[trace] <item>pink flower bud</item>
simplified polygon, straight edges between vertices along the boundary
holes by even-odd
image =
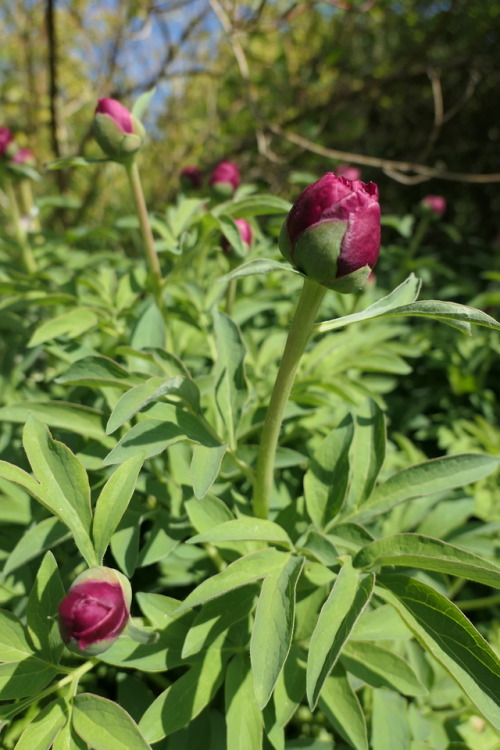
[[[180,179],[182,186],[186,189],[197,189],[201,187],[203,178],[202,171],[196,166],[185,166],[181,171],[180,175]]]
[[[244,244],[249,248],[252,242],[253,235],[252,229],[250,225],[245,219],[241,218],[234,219],[234,221],[238,228],[240,236]],[[229,242],[226,237],[223,237],[221,244],[223,250],[227,255],[231,254],[232,248]]]
[[[119,102],[110,98],[103,98],[98,100],[94,120],[94,135],[99,145],[107,156],[116,161],[129,161],[141,146],[144,140],[145,132],[141,123],[130,111]]]
[[[6,127],[0,127],[0,157],[6,156],[9,145],[13,143],[14,140],[12,132]]]
[[[305,189],[296,201],[282,227],[279,243],[280,251],[286,259],[307,277],[337,291],[347,293],[361,289],[378,258],[380,247],[380,208],[378,202],[378,189],[375,184],[349,180],[328,172],[322,178]]]
[[[335,172],[337,176],[345,178],[352,181],[360,180],[361,175],[361,171],[359,168],[345,164],[341,164],[337,166],[337,167]]]
[[[131,593],[129,581],[118,571],[105,567],[95,567],[87,570],[76,578],[68,592],[59,605],[58,617],[61,636],[65,644],[74,651],[91,655],[97,655],[111,646],[125,628],[129,620]]]
[[[238,166],[232,162],[228,161],[219,163],[213,171],[209,180],[209,185],[222,196],[228,197],[233,194],[240,184],[241,180],[240,172]]]
[[[427,195],[422,199],[421,204],[423,207],[431,211],[435,216],[440,217],[445,213],[446,207],[446,201],[443,196],[433,195]]]
[[[36,166],[36,160],[33,154],[29,149],[25,148],[19,148],[16,152],[11,158],[11,162],[21,165]]]

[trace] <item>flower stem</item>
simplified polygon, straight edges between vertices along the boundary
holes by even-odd
[[[162,294],[162,286],[163,282],[160,265],[149,220],[147,208],[144,197],[140,176],[136,162],[133,160],[125,165],[134,200],[137,214],[140,224],[145,254],[150,274],[152,288],[156,303],[161,311],[165,313],[165,306]]]
[[[17,242],[21,253],[21,260],[25,270],[29,275],[37,272],[37,264],[28,241],[26,231],[22,223],[21,215],[14,188],[11,181],[8,178],[5,182],[5,187],[9,203],[11,215]]]
[[[291,326],[267,411],[261,435],[255,477],[253,502],[254,516],[265,519],[268,515],[270,498],[272,490],[275,458],[283,416],[300,360],[312,331],[315,319],[326,288],[305,278],[303,287]]]

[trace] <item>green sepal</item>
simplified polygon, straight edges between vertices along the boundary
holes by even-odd
[[[366,282],[372,270],[370,266],[367,265],[347,275],[334,279],[330,282],[324,282],[324,286],[335,291],[346,294],[360,292],[365,288]]]
[[[310,279],[322,284],[336,279],[337,273],[337,261],[341,250],[341,246],[347,227],[347,221],[325,221],[313,226],[301,233],[292,248],[288,235],[288,231],[285,224],[279,242],[281,252],[298,270]]]
[[[96,113],[94,119],[94,137],[105,154],[115,161],[122,162],[130,161],[141,147],[144,141],[145,135],[145,131],[141,122],[131,114],[134,133],[125,133],[114,121],[109,115],[102,113]]]

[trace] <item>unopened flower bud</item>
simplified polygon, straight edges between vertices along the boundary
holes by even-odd
[[[197,189],[201,187],[203,177],[202,172],[199,167],[195,166],[186,166],[181,170],[180,175],[180,180],[182,187],[186,190],[193,189]]]
[[[98,99],[98,104],[95,112],[94,123],[94,135],[99,145],[106,155],[116,161],[129,161],[144,142],[145,132],[142,124],[129,110],[116,100],[109,98]]]
[[[100,654],[112,645],[128,624],[130,613],[131,591],[128,579],[116,570],[106,567],[95,567],[87,570],[77,577],[59,606],[58,617],[61,636],[67,647],[76,652],[91,655]]]
[[[429,211],[437,217],[441,217],[445,213],[446,207],[446,201],[443,196],[435,195],[427,195],[422,199],[421,204],[425,209]]]
[[[305,189],[296,201],[283,225],[279,240],[279,246],[282,254],[292,265],[309,278],[327,287],[343,293],[358,291],[364,287],[365,282],[376,262],[380,251],[380,208],[378,202],[378,189],[375,184],[349,180],[328,172],[322,178]]]
[[[7,157],[11,156],[17,149],[14,142],[14,138],[12,133],[10,129],[6,127],[0,127],[0,157]]]
[[[345,178],[352,181],[356,180],[360,180],[361,176],[361,171],[359,168],[345,164],[339,164],[336,169],[335,172],[337,176]]]
[[[210,187],[218,194],[223,197],[231,197],[240,184],[241,180],[240,172],[238,167],[235,163],[228,161],[218,163],[211,175],[209,182]]]
[[[29,149],[25,148],[19,148],[14,154],[11,159],[12,163],[20,165],[32,166],[36,166],[36,160],[34,155]]]
[[[240,236],[247,250],[251,246],[253,235],[252,229],[249,223],[245,219],[241,218],[234,219],[234,222],[238,228]],[[232,250],[232,247],[227,238],[223,236],[221,244],[223,250],[225,254],[230,255]]]

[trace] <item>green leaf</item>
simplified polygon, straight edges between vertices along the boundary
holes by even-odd
[[[292,643],[287,659],[276,683],[273,696],[275,711],[276,722],[278,726],[285,727],[289,722],[304,697],[305,689],[306,665],[301,651],[297,645]]]
[[[161,312],[155,304],[151,302],[143,311],[138,318],[133,330],[130,342],[130,347],[141,350],[153,347],[163,348],[165,344],[165,324]]]
[[[83,693],[75,696],[73,703],[73,726],[78,735],[95,750],[150,750],[150,746],[143,737],[138,727],[127,712],[114,702],[103,697],[87,693]]]
[[[214,213],[223,213],[231,216],[245,218],[262,215],[283,214],[288,213],[291,207],[291,203],[273,195],[260,194],[247,197],[237,200],[225,203],[215,209]]]
[[[184,662],[181,656],[182,647],[188,630],[188,624],[180,619],[170,620],[163,624],[156,641],[146,644],[140,644],[125,635],[120,636],[111,647],[99,655],[99,659],[104,662],[122,668],[139,670],[143,672],[161,672],[178,667]],[[147,630],[141,621],[140,629]]]
[[[216,479],[220,471],[221,464],[227,449],[227,444],[212,447],[196,444],[193,447],[193,454],[190,469],[190,478],[193,488],[194,495],[198,499],[203,499]]]
[[[444,322],[455,321],[484,326],[491,329],[500,330],[500,323],[490,316],[480,310],[467,306],[452,302],[433,300],[423,300],[402,306],[392,310],[387,316],[410,316],[430,318]]]
[[[403,575],[381,575],[377,580],[384,587],[377,590],[384,600],[393,606],[421,644],[447,671],[476,707],[496,729],[500,729],[500,710],[498,706],[498,697],[500,693],[500,661],[487,643],[457,607],[445,597],[430,586]]]
[[[76,733],[70,720],[68,720],[67,724],[62,728],[55,739],[51,750],[88,750],[88,746]]]
[[[11,662],[0,664],[0,700],[7,700],[21,698],[35,695],[45,687],[58,673],[54,667],[35,657],[30,657],[18,662]]]
[[[247,617],[254,606],[259,588],[255,585],[236,589],[227,593],[216,599],[205,604],[201,610],[196,616],[186,637],[182,651],[182,657],[187,658],[211,645],[222,633],[226,632],[231,626]]]
[[[93,527],[93,536],[96,555],[101,564],[109,542],[123,515],[127,508],[135,488],[137,478],[142,467],[144,458],[143,453],[133,456],[118,467],[106,483],[100,494],[95,507]]]
[[[304,488],[307,511],[317,528],[322,529],[336,516],[343,504],[347,491],[349,479],[349,452],[354,433],[354,427],[352,418],[349,414],[323,441],[311,459],[309,468],[304,477]]]
[[[74,434],[79,434],[86,438],[95,439],[106,445],[113,445],[113,440],[106,437],[102,424],[102,413],[95,409],[61,401],[57,402],[39,402],[26,401],[0,408],[0,420],[10,422],[25,424],[31,414],[49,427],[62,429]]]
[[[65,169],[69,167],[86,167],[101,162],[107,162],[111,160],[104,158],[95,158],[91,159],[75,156],[52,161],[43,165],[48,171],[52,171],[61,169]]]
[[[386,512],[401,503],[409,499],[433,494],[469,484],[485,477],[492,473],[499,466],[500,458],[486,454],[459,454],[430,460],[399,472],[380,484],[361,507],[349,515],[349,519],[365,520]]]
[[[343,664],[349,672],[373,687],[388,687],[408,696],[421,696],[427,694],[427,690],[409,665],[402,657],[387,649],[371,643],[355,642],[351,640],[344,648],[341,658]]]
[[[388,605],[382,605],[370,610],[365,610],[359,619],[351,635],[351,641],[367,641],[371,642],[381,640],[408,640],[412,638],[412,634],[403,622],[395,610]]]
[[[280,568],[268,574],[263,583],[255,616],[250,645],[250,656],[257,704],[262,710],[269,700],[289,652],[292,638],[294,625],[296,588],[304,563],[304,557],[289,557]]]
[[[381,316],[393,309],[413,302],[417,299],[420,291],[421,281],[412,274],[408,278],[388,295],[371,305],[363,311],[320,323],[315,326],[315,333],[322,333],[338,329],[350,324]]]
[[[135,386],[122,395],[113,410],[106,427],[106,433],[111,434],[148,405],[170,395],[182,399],[194,411],[198,411],[200,396],[197,386],[192,380],[179,376],[169,378],[157,377],[150,378],[146,381]]]
[[[6,560],[3,570],[4,577],[6,576],[40,554],[62,542],[69,536],[69,532],[65,524],[55,517],[49,517],[28,529],[18,542]],[[0,475],[2,471],[2,466],[0,466]]]
[[[188,516],[191,523],[196,530],[201,533],[218,525],[234,519],[233,514],[224,502],[214,495],[208,495],[202,500],[194,499],[187,501],[185,505]]]
[[[120,463],[145,450],[146,458],[149,458],[162,452],[169,446],[183,440],[189,440],[210,447],[220,447],[220,442],[207,427],[202,419],[178,407],[173,407],[167,404],[162,404],[161,412],[172,419],[172,422],[154,418],[141,421],[125,434],[104,460],[105,465]]]
[[[198,715],[210,702],[221,684],[223,675],[223,651],[219,648],[211,648],[206,654],[203,660],[199,661],[188,671],[157,697],[144,714],[139,724],[147,740],[151,742],[156,742],[180,729]]]
[[[310,641],[307,666],[307,695],[311,711],[316,705],[324,683],[335,664],[359,617],[370,600],[374,585],[374,575],[362,579],[359,572],[353,568],[349,558],[346,558],[329,596],[322,608]]]
[[[57,377],[55,382],[59,383],[75,385],[82,385],[95,388],[112,386],[127,389],[135,385],[140,376],[135,373],[130,373],[123,367],[112,359],[102,356],[88,356],[74,362],[64,374]]]
[[[15,615],[5,610],[0,610],[0,660],[3,662],[18,662],[33,654],[33,650],[28,642],[25,628]]]
[[[280,568],[289,556],[272,548],[267,548],[244,556],[238,559],[221,572],[204,581],[188,595],[177,611],[180,612],[198,605],[222,595],[227,592],[263,578]]]
[[[231,541],[266,541],[271,543],[284,545],[289,548],[293,546],[291,540],[285,530],[280,526],[273,522],[252,517],[242,517],[237,519],[227,521],[191,538],[186,541],[191,544],[209,542],[213,543]]]
[[[75,339],[88,330],[96,326],[98,322],[98,318],[95,312],[89,308],[81,307],[76,307],[70,311],[54,317],[49,320],[42,323],[34,332],[26,346],[33,347],[61,336],[66,336],[71,339]]]
[[[377,540],[363,548],[356,556],[353,561],[354,568],[371,568],[386,565],[411,567],[449,574],[475,581],[496,588],[500,588],[500,568],[493,563],[474,554],[437,539],[418,534],[404,533]]]
[[[253,687],[252,674],[247,654],[237,654],[232,660],[228,667],[225,682],[225,696],[227,739],[227,747],[233,750],[262,750],[262,714],[256,703]]]
[[[296,275],[301,275],[287,263],[272,260],[258,258],[260,259],[254,259],[240,265],[221,279],[224,281],[228,281],[234,279],[242,278],[246,276],[273,272],[274,271],[278,271],[292,273]]]
[[[386,437],[385,422],[383,412],[374,400],[368,398],[357,411],[355,421],[355,433],[351,448],[351,481],[349,495],[354,505],[360,504],[371,494],[376,480],[384,462]]]
[[[47,661],[58,663],[63,651],[63,645],[59,632],[57,621],[58,606],[65,593],[59,574],[57,564],[51,552],[47,552],[38,570],[36,578],[28,599],[27,610],[27,620],[28,630],[35,647]]]
[[[386,690],[373,690],[372,728],[371,747],[375,750],[410,750],[410,729],[407,711],[407,703],[403,697],[392,691]]]
[[[150,105],[152,99],[156,92],[156,86],[141,94],[135,101],[131,111],[132,115],[139,120],[141,120]]]
[[[179,544],[179,540],[173,538],[167,533],[171,519],[168,512],[157,511],[153,525],[147,534],[146,541],[139,553],[138,564],[139,567],[146,567],[162,560],[173,552]]]
[[[67,707],[64,700],[60,699],[50,703],[36,716],[26,728],[15,746],[15,750],[49,750],[55,738],[61,729],[67,722]]]
[[[333,669],[331,676],[326,679],[319,700],[320,708],[334,729],[356,750],[368,750],[367,728],[363,711],[356,694],[352,688],[342,665],[338,662]]]
[[[213,315],[217,354],[214,376],[215,380],[215,398],[220,415],[227,429],[228,441],[231,447],[236,446],[236,431],[240,417],[243,403],[247,394],[244,370],[244,359],[246,351],[238,327],[228,316],[214,308]]]
[[[38,498],[46,507],[68,526],[81,553],[90,567],[98,563],[89,535],[91,523],[90,490],[87,475],[83,467],[70,450],[63,444],[52,439],[47,428],[34,417],[29,417],[23,432],[23,444],[34,474],[39,483]]]

